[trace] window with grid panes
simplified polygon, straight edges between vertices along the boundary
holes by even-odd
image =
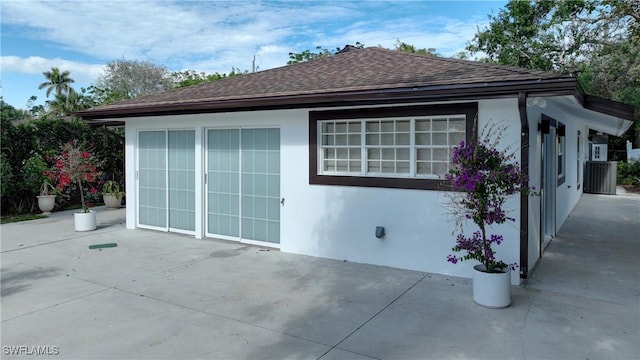
[[[321,163],[323,172],[352,173],[361,173],[361,121],[328,121],[321,124]]]
[[[465,139],[466,120],[463,114],[458,116],[441,116],[416,119],[415,124],[416,168],[416,175],[437,176],[442,179],[449,170],[449,166],[452,153],[452,148]]]
[[[420,177],[440,179],[448,172],[452,148],[466,138],[466,115],[457,115],[417,117],[392,119],[332,120],[318,122],[320,142],[319,153],[319,174],[325,174],[404,177]]]

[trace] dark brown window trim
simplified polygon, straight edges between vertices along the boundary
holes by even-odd
[[[557,162],[558,156],[557,149],[557,145],[560,141],[559,137],[565,137],[566,133],[566,126],[561,122],[542,113],[541,119],[541,123],[540,128],[543,134],[550,134],[550,128],[552,127],[556,128],[555,149],[555,156]],[[557,178],[556,187],[559,187],[565,183],[566,179],[566,153],[567,151],[565,142],[565,147],[563,157],[564,163],[562,176],[558,176],[558,165],[556,162],[556,174],[555,174]]]
[[[579,175],[584,175],[580,165],[581,165],[581,153],[582,155],[581,146],[582,142],[581,133],[583,133],[579,130],[577,130],[577,154],[576,152],[577,160],[577,169],[576,178],[577,182],[576,191],[580,192],[581,188],[581,176]]]
[[[558,187],[562,185],[566,182],[566,175],[568,170],[566,167],[567,162],[566,160],[567,156],[566,135],[566,127],[563,123],[558,121],[557,123],[558,125],[556,132],[556,136],[558,144],[562,144],[563,140],[559,138],[564,138],[564,145],[562,159],[563,164],[562,165],[563,172],[561,176],[558,177],[557,185]]]
[[[452,190],[445,180],[412,178],[386,177],[346,176],[324,175],[318,175],[317,142],[317,122],[324,120],[340,120],[374,118],[385,118],[419,116],[447,115],[464,113],[466,117],[466,141],[476,141],[477,137],[474,130],[475,117],[478,111],[478,106],[477,102],[465,103],[437,105],[402,106],[379,108],[366,108],[339,110],[309,111],[309,184],[328,185],[352,186],[432,190]]]

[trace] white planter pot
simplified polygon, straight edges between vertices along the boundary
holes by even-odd
[[[104,193],[103,195],[103,199],[106,207],[112,209],[117,209],[121,207],[122,200],[125,194],[121,192],[119,197],[117,197],[113,194],[108,193]]]
[[[95,230],[97,227],[96,214],[92,209],[88,213],[78,212],[74,213],[74,223],[75,231],[79,232]]]
[[[39,195],[41,196],[37,196],[39,209],[43,212],[44,215],[49,215],[51,214],[51,210],[54,208],[56,195]]]
[[[484,265],[474,265],[473,282],[473,299],[476,304],[489,308],[501,308],[508,307],[511,303],[511,275],[509,269],[501,273],[489,273],[482,271],[485,269]]]

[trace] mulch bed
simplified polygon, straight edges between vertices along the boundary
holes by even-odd
[[[635,193],[640,194],[640,186],[628,185],[621,185],[625,190],[626,192],[631,193]]]

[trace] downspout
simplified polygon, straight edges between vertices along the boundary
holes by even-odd
[[[521,193],[520,198],[520,259],[519,266],[521,279],[527,279],[528,275],[528,250],[529,231],[528,227],[529,219],[529,196]],[[518,92],[518,106],[521,124],[521,141],[520,162],[522,171],[526,179],[525,186],[529,186],[528,177],[529,179],[529,129],[526,105],[527,95],[525,92]]]

